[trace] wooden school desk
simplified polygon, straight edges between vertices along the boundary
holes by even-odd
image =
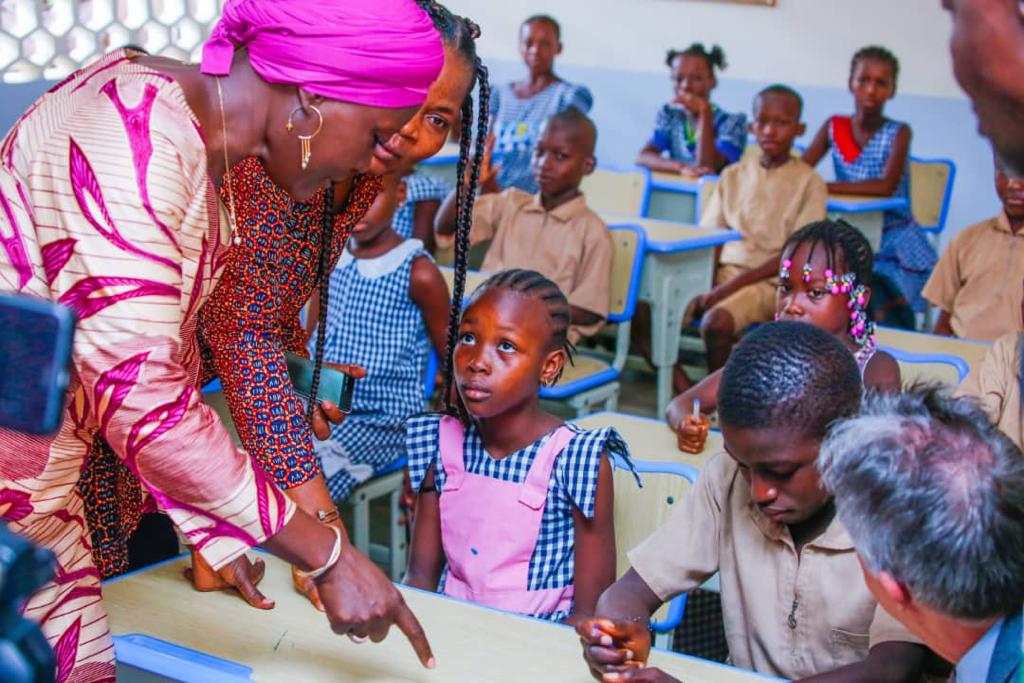
[[[651,306],[652,361],[657,371],[657,414],[663,413],[672,397],[672,366],[677,362],[682,321],[687,306],[693,298],[710,290],[712,285],[716,247],[741,238],[737,232],[716,228],[705,228],[679,223],[646,218],[629,217],[616,214],[599,214],[609,226],[631,225],[641,228],[646,232],[647,239],[639,297]]]
[[[451,683],[522,681],[584,683],[591,680],[582,659],[578,636],[567,627],[510,615],[415,590],[403,589],[407,602],[419,618],[431,642],[438,666],[432,672],[421,667],[404,635],[393,628],[385,642],[356,644],[331,632],[325,618],[293,589],[287,564],[263,554],[268,569],[260,590],[277,601],[274,610],[262,611],[247,606],[236,594],[195,592],[180,574],[189,560],[181,558],[105,583],[102,591],[113,634],[118,637],[119,681],[133,681],[126,669],[163,670],[187,681],[239,681],[250,680],[280,683],[433,681]],[[688,683],[743,683],[767,680],[757,674],[662,651],[654,651],[650,662]],[[151,647],[139,647],[125,634],[144,634],[188,649],[161,655]],[[226,660],[219,669],[204,668],[204,653]],[[159,665],[142,663],[155,657]]]
[[[891,197],[872,197],[849,195],[829,195],[827,209],[829,217],[833,219],[842,218],[860,229],[876,253],[880,246],[884,221],[884,212],[888,210],[903,209],[907,208],[907,201],[901,198]]]
[[[625,441],[630,450],[631,457],[637,460],[681,462],[700,470],[711,456],[723,450],[722,434],[717,430],[710,430],[704,450],[701,454],[693,455],[678,450],[676,434],[671,430],[666,421],[623,413],[606,411],[592,414],[571,421],[587,430],[614,427]]]
[[[452,184],[456,186],[457,166],[460,148],[458,143],[447,142],[437,154],[419,163],[416,167],[418,171],[428,175],[442,177]]]
[[[972,370],[979,365],[991,346],[988,342],[955,338],[884,327],[879,327],[876,331],[876,340],[879,345],[892,347],[918,354],[939,354],[955,356],[963,359]]]

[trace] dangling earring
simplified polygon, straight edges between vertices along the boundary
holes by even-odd
[[[850,311],[850,324],[849,333],[860,347],[870,342],[873,335],[874,323],[868,320],[866,310],[866,288],[862,285],[858,285],[850,290],[850,299],[847,306]]]
[[[318,117],[318,125],[312,134],[308,135],[297,135],[300,142],[301,164],[301,170],[307,170],[311,156],[311,140],[316,137],[322,129],[324,121],[322,114],[318,108],[313,105],[309,105],[309,109],[313,111]],[[286,125],[286,129],[289,133],[294,130],[293,120],[294,114],[299,111],[305,111],[305,107],[299,106],[290,113]]]
[[[792,259],[785,259],[782,263],[779,273],[779,278],[782,280],[790,280],[791,271],[790,270],[793,264]]]

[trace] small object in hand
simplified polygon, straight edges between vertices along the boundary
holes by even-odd
[[[352,409],[354,388],[355,381],[353,377],[349,375],[343,375],[344,378],[342,382],[340,397],[337,405],[340,412],[347,415],[351,413]]]
[[[701,416],[700,407],[701,409],[701,404],[699,399],[694,399],[693,404],[693,412],[692,414],[695,421],[699,421]]]
[[[351,633],[346,634],[350,641],[356,644],[360,644],[364,643],[368,640],[368,636],[357,636]]]

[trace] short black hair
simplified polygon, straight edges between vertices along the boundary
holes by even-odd
[[[593,141],[590,150],[591,155],[596,147],[597,135],[597,129],[595,124],[586,114],[576,107],[570,107],[551,116],[546,123],[564,124],[582,129],[585,137]]]
[[[696,42],[682,50],[670,49],[666,56],[666,65],[671,69],[675,60],[682,56],[697,56],[704,59],[713,75],[718,70],[724,70],[727,66],[724,50],[719,45],[714,45],[709,49],[705,48],[704,43]]]
[[[859,62],[868,59],[872,59],[886,63],[891,67],[894,84],[898,79],[900,65],[899,61],[893,52],[884,47],[876,45],[871,45],[860,49],[854,55],[851,61],[850,70],[851,79]]]
[[[797,102],[798,108],[798,115],[802,117],[803,109],[803,98],[795,89],[787,85],[779,83],[775,83],[768,86],[759,91],[755,97],[753,103],[753,111],[756,113],[759,101],[765,96],[770,95],[779,95],[793,98]]]
[[[718,394],[718,410],[721,423],[735,428],[758,429],[789,429],[807,437],[823,438],[834,421],[856,414],[860,406],[862,386],[859,368],[851,352],[835,337],[820,328],[801,322],[779,321],[761,325],[742,339],[724,367]]]
[[[521,27],[534,22],[544,22],[549,24],[555,29],[556,36],[560,41],[561,37],[561,27],[559,22],[553,17],[547,14],[535,14],[528,17],[522,22]]]

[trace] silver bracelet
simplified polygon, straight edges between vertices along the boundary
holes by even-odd
[[[322,567],[310,571],[296,570],[296,574],[300,577],[315,580],[319,578],[336,565],[341,556],[342,544],[342,535],[340,529],[330,524],[329,528],[335,533],[336,539],[329,557],[327,561]]]

